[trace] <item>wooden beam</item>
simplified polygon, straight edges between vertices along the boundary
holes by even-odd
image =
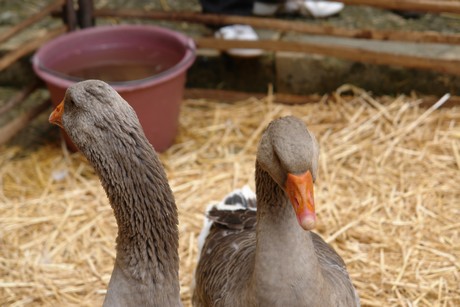
[[[348,5],[362,5],[378,7],[386,9],[404,10],[415,11],[428,12],[441,13],[443,12],[460,14],[460,3],[457,1],[433,0],[333,0],[335,1],[342,2]]]
[[[8,53],[3,56],[0,60],[0,72],[6,68],[12,64],[20,58],[32,52],[38,48],[44,43],[66,32],[67,28],[65,26],[61,26],[51,30],[44,35],[37,38],[33,40],[26,42],[22,45]]]
[[[36,80],[35,81],[28,85],[24,88],[18,93],[12,97],[1,107],[0,108],[0,116],[4,114],[10,110],[14,107],[20,104],[25,101],[26,98],[33,92],[38,88],[39,82],[40,81]]]
[[[251,93],[238,91],[226,90],[207,89],[199,88],[185,88],[184,99],[204,99],[220,101],[225,102],[235,102],[245,100],[250,97],[254,97],[258,99],[262,99],[268,96],[266,93]],[[320,101],[321,97],[320,95],[297,95],[289,94],[277,93],[273,95],[273,101],[278,103],[289,104],[300,104],[311,103]]]
[[[251,97],[254,97],[258,99],[262,99],[268,97],[268,93],[257,93],[227,90],[222,90],[198,88],[186,88],[184,94],[184,99],[202,99],[213,100],[231,103],[245,100]],[[300,95],[280,93],[273,93],[273,101],[277,103],[290,104],[297,104],[316,103],[322,100],[323,95],[314,94],[308,95]],[[423,107],[430,107],[439,100],[439,97],[430,95],[432,96],[423,96],[419,98]],[[450,99],[441,107],[449,107],[460,106],[460,96],[451,96]]]
[[[19,132],[26,127],[27,127],[29,123],[39,115],[50,107],[52,102],[48,99],[38,105],[24,113],[15,118],[0,128],[0,145],[2,145],[9,141],[12,138]]]
[[[25,20],[0,34],[0,43],[4,42],[26,28],[50,15],[51,12],[57,9],[60,9],[64,3],[64,0],[59,0],[54,2],[42,9],[37,13],[31,16]]]
[[[442,33],[431,31],[420,32],[412,31],[381,30],[373,29],[351,29],[325,25],[310,24],[305,22],[282,20],[282,19],[239,16],[209,14],[204,14],[192,12],[173,12],[129,10],[121,10],[101,9],[94,12],[95,17],[108,17],[131,18],[150,19],[176,21],[182,21],[196,23],[216,25],[235,24],[246,24],[258,28],[272,29],[278,31],[294,31],[300,33],[318,35],[328,35],[348,38],[404,41],[455,44],[460,44],[460,34],[452,33]]]
[[[212,89],[192,88],[186,88],[184,92],[184,99],[201,99],[214,100],[224,102],[235,102],[245,100],[250,97],[254,97],[258,99],[261,99],[267,96],[265,93],[253,93],[237,91],[227,90]]]
[[[348,60],[375,64],[392,65],[411,68],[424,69],[456,75],[460,75],[460,60],[445,60],[400,54],[396,54],[384,52],[368,50],[367,49],[337,45],[327,45],[315,43],[284,41],[276,41],[264,40],[254,41],[226,40],[211,38],[196,38],[195,41],[199,48],[208,48],[222,50],[227,50],[232,48],[261,49],[273,51],[283,51],[298,52],[320,54]]]

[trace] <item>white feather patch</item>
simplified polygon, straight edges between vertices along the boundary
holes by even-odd
[[[206,215],[204,219],[203,227],[198,238],[198,260],[200,256],[203,246],[210,231],[213,222],[207,218],[207,214],[211,209],[215,207],[219,210],[226,211],[245,210],[247,209],[256,211],[256,208],[246,207],[242,204],[225,204],[225,200],[232,197],[234,195],[242,195],[246,199],[256,199],[256,195],[247,184],[242,189],[238,189],[233,191],[224,197],[224,199],[220,203],[208,205],[206,211]]]
[[[209,233],[212,225],[212,221],[207,218],[207,216],[205,216],[204,220],[204,224],[199,236],[198,237],[198,260],[200,257],[202,248]],[[211,209],[214,205],[209,205],[206,211],[206,213]]]
[[[246,199],[256,199],[256,195],[248,185],[246,185],[240,190],[243,195]]]

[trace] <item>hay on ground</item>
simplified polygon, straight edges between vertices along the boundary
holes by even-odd
[[[460,107],[427,109],[420,106],[421,99],[405,96],[376,98],[361,90],[351,87],[343,87],[331,95],[322,97],[317,103],[293,106],[275,104],[271,96],[262,100],[252,99],[230,104],[215,101],[189,100],[184,102],[180,123],[180,131],[176,144],[161,156],[177,201],[180,217],[181,293],[186,306],[190,305],[192,275],[197,259],[197,236],[202,225],[203,212],[208,203],[219,200],[231,190],[248,183],[254,189],[254,162],[257,143],[262,131],[273,118],[285,115],[295,115],[303,119],[317,136],[321,146],[320,167],[315,193],[319,222],[318,232],[333,246],[344,259],[364,306],[460,306],[460,205]],[[102,303],[113,265],[116,224],[106,197],[91,167],[79,154],[68,155],[55,143],[23,156],[18,148],[4,147],[0,154],[0,306],[96,306]],[[346,90],[353,95],[345,95]]]

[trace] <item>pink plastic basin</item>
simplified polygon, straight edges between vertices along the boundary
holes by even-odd
[[[125,81],[114,81],[101,79],[109,83],[136,111],[147,138],[157,151],[164,151],[172,144],[177,133],[177,127],[187,70],[195,60],[195,44],[191,38],[174,31],[155,26],[133,25],[121,25],[117,26],[103,26],[91,28],[65,34],[43,45],[34,56],[32,61],[34,72],[46,82],[52,101],[55,106],[61,102],[68,87],[74,83],[86,79],[86,76],[78,77],[72,76],[69,72],[84,68],[98,67],[104,61],[108,63],[131,62],[139,62],[147,67],[150,61],[160,66],[165,62],[169,62],[165,70],[159,69],[160,72],[140,79]],[[63,133],[70,148],[75,149],[68,137]],[[112,71],[107,74],[116,76],[125,72],[116,72]]]

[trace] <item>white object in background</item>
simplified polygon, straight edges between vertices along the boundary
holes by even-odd
[[[219,30],[215,32],[215,37],[224,39],[229,40],[243,40],[256,41],[259,39],[257,34],[251,26],[235,24],[236,25],[231,25],[220,28]],[[230,49],[226,51],[230,55],[238,57],[256,57],[262,55],[263,50],[259,49],[244,49],[237,48],[233,49]]]
[[[344,8],[344,4],[339,2],[326,1],[310,0],[288,0],[283,4],[281,11],[288,14],[292,14],[299,13],[305,16],[311,16],[317,18],[323,18],[327,17],[332,16],[340,12]]]
[[[316,18],[322,18],[332,16],[340,12],[344,8],[344,4],[340,2],[323,1],[305,0],[300,6],[300,12],[305,15],[310,15]]]

